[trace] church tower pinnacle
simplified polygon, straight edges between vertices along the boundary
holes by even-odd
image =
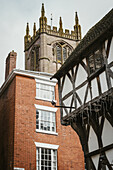
[[[41,15],[40,19],[39,17],[40,28],[40,32],[46,32],[47,28],[47,18],[45,17],[45,13],[44,4],[42,4]]]
[[[26,30],[26,34],[24,38],[25,46],[26,48],[27,43],[30,39],[31,37],[29,33],[29,23],[27,23]]]
[[[35,39],[36,33],[36,23],[34,23],[33,30],[33,36]]]
[[[41,17],[44,17],[45,15],[44,3],[43,5],[42,3],[41,15]]]
[[[60,16],[59,27],[59,31],[62,35],[63,32],[62,23],[62,18]]]
[[[81,26],[79,25],[79,21],[77,12],[75,12],[75,23],[74,30],[76,37],[77,40],[81,40]]]
[[[27,23],[26,32],[26,36],[29,36],[29,23]]]

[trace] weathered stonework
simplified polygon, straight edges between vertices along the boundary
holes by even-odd
[[[81,27],[78,22],[78,17],[76,12],[75,20],[75,24],[74,29],[70,34],[69,30],[66,29],[64,33],[62,26],[62,20],[60,16],[59,29],[56,27],[54,25],[52,29],[50,25],[47,25],[47,19],[45,16],[44,4],[43,6],[42,4],[41,16],[39,19],[39,23],[40,27],[36,32],[36,25],[34,24],[33,30],[33,34],[32,38],[29,34],[29,26],[27,22],[27,24],[25,40],[25,69],[27,70],[31,70],[44,72],[55,73],[59,68],[62,64],[62,63],[57,62],[56,55],[57,54],[53,54],[54,47],[56,43],[61,42],[70,47],[72,53],[73,50],[81,40]],[[32,50],[35,47],[39,46],[39,53],[38,55],[36,54],[38,65],[38,67],[33,66],[32,68],[31,64],[31,60],[35,61],[35,55],[33,53],[31,57]],[[30,59],[33,58],[34,58],[34,59]]]

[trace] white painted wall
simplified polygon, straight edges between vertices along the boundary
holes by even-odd
[[[63,89],[62,93],[62,97],[63,97],[68,93],[73,90],[72,85],[72,84],[69,79],[67,75],[66,75]]]
[[[103,93],[108,90],[108,88],[106,78],[105,72],[104,71],[101,75],[100,73],[100,79],[102,92]]]
[[[111,165],[112,163],[113,165],[113,149],[111,149],[105,152],[108,159]]]
[[[78,94],[83,104],[86,91],[87,85],[87,84],[81,88],[78,90],[77,89],[77,94]]]
[[[97,170],[98,168],[99,156],[100,156],[99,153],[98,155],[92,156],[92,160],[96,168]]]
[[[97,82],[96,77],[95,79],[93,79],[91,83],[92,89],[92,98],[94,98],[98,96],[99,96]]]
[[[62,102],[66,105],[64,106],[69,106],[70,107],[71,106],[72,96],[72,95],[65,100]],[[67,108],[69,114],[70,109],[71,108]],[[74,104],[73,102],[73,106],[74,108]]]
[[[77,73],[77,77],[75,83],[75,87],[77,87],[78,86],[86,80],[87,80],[87,76],[88,76],[86,72],[82,66],[81,65],[80,63],[79,65],[78,72]]]
[[[89,148],[89,152],[91,152],[95,150],[99,149],[98,144],[97,137],[92,127],[90,128],[89,137],[88,144]]]
[[[106,146],[113,143],[113,128],[110,124],[106,118],[105,120],[103,129],[102,136],[103,146]]]

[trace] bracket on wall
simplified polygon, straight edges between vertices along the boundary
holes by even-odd
[[[57,103],[53,100],[52,99],[51,103],[54,107],[65,108],[71,108],[75,109],[75,107],[63,106],[59,105],[59,106],[55,104]]]

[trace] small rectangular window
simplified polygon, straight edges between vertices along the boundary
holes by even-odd
[[[54,132],[56,132],[56,119],[55,114],[56,116],[55,112],[46,111],[40,110],[36,110],[36,129],[43,131]]]
[[[55,93],[54,86],[49,85],[40,83],[36,83],[36,97],[43,100],[43,99],[46,100],[50,100],[51,101],[55,99]]]

